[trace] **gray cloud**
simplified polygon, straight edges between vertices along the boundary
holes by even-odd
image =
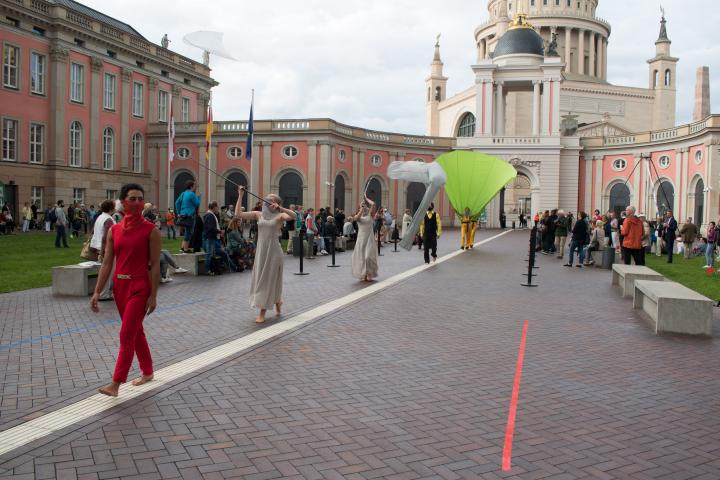
[[[487,19],[486,0],[446,0],[442,3],[429,0],[347,0],[340,2],[325,0],[255,2],[220,0],[199,4],[195,1],[155,2],[128,0],[121,2],[86,0],[86,4],[131,25],[155,43],[167,32],[173,50],[199,60],[200,52],[182,42],[182,35],[197,30],[216,30],[225,32],[225,45],[239,61],[213,59],[213,77],[222,84],[213,91],[214,117],[219,120],[245,119],[248,114],[251,88],[256,90],[256,118],[330,117],[340,122],[371,129],[416,133],[424,132],[424,79],[428,75],[435,35],[442,32],[442,53],[450,96],[471,86],[473,79],[469,66],[475,61],[473,30]],[[665,0],[673,55],[680,58],[678,69],[678,123],[689,122],[692,115],[696,66],[710,65],[714,111],[720,111],[720,47],[713,42],[713,31],[720,19],[715,0]],[[647,87],[648,67],[645,61],[654,56],[659,26],[658,0],[601,0],[598,15],[610,22],[613,28],[609,48],[609,80],[616,84]]]

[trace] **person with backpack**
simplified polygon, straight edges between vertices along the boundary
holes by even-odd
[[[69,248],[67,237],[68,220],[64,210],[64,204],[63,200],[58,200],[57,207],[51,210],[50,218],[51,222],[55,223],[56,234],[55,245],[56,248],[60,248],[61,239],[64,248]]]
[[[196,189],[195,181],[189,180],[186,184],[186,189],[178,198],[175,203],[175,210],[178,214],[177,225],[184,228],[183,239],[180,250],[183,253],[191,253],[190,243],[193,237],[193,232],[195,228],[195,217],[200,205],[200,196],[195,193]]]

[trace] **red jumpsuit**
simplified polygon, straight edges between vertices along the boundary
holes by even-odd
[[[143,328],[143,322],[146,311],[146,303],[151,294],[151,285],[148,268],[150,255],[149,238],[155,226],[145,220],[125,230],[125,223],[120,223],[112,226],[113,243],[115,262],[115,273],[113,281],[113,292],[116,304],[122,320],[120,332],[120,347],[113,378],[114,382],[122,383],[126,382],[133,358],[136,353],[143,376],[153,375],[152,358]]]

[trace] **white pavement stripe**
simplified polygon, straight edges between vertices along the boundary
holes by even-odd
[[[282,334],[297,327],[324,316],[384,289],[436,265],[454,258],[464,252],[462,249],[439,258],[434,264],[418,266],[330,302],[302,313],[253,333],[176,363],[155,372],[153,381],[140,386],[122,389],[120,396],[115,398],[97,394],[55,411],[36,418],[0,433],[0,456],[110,409],[139,396],[175,381],[190,374]],[[487,243],[511,231],[511,229],[474,244],[478,246]]]

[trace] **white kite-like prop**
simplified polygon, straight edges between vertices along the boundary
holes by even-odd
[[[205,31],[197,31],[188,34],[183,37],[183,41],[187,44],[201,49],[203,52],[203,59],[206,66],[209,66],[209,55],[212,54],[224,58],[232,60],[236,60],[225,48],[223,44],[223,32]]]
[[[390,164],[388,168],[388,176],[392,179],[425,184],[426,190],[421,202],[414,214],[412,221],[407,232],[403,232],[403,237],[399,244],[403,248],[409,251],[412,247],[413,239],[420,226],[427,209],[437,194],[447,181],[447,177],[444,170],[438,163],[406,162],[395,161]]]

